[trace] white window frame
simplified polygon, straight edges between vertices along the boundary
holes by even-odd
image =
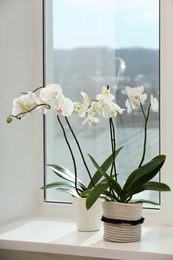
[[[172,160],[173,138],[171,138],[173,126],[172,113],[172,109],[170,106],[172,99],[173,94],[172,79],[172,75],[173,45],[173,31],[172,33],[173,17],[172,15],[173,11],[173,0],[160,0],[160,105],[160,112],[161,116],[160,127],[161,132],[160,137],[161,149],[161,153],[166,154],[167,158],[161,174],[161,181],[167,183],[171,188],[172,192],[161,193],[161,205],[159,210],[147,209],[143,209],[143,215],[145,218],[145,224],[166,225],[173,225],[173,209],[172,205],[173,197],[173,181],[172,164]],[[65,218],[72,218],[72,205],[60,203],[50,203],[44,202],[43,192],[40,192],[40,205],[39,211],[41,214],[48,215],[57,216]],[[39,172],[41,172],[41,176],[39,184],[43,183],[43,169]],[[40,46],[42,46],[42,42],[43,36],[40,39]],[[40,57],[41,62],[44,57]],[[39,18],[43,21],[42,17]],[[40,5],[42,4],[40,1]],[[42,162],[43,166],[43,159]]]

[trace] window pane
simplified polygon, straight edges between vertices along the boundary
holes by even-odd
[[[108,0],[53,0],[46,4],[45,29],[46,55],[46,84],[54,82],[62,86],[64,94],[72,100],[77,101],[81,100],[80,92],[83,91],[93,97],[100,92],[103,85],[110,85],[113,94],[116,96],[116,101],[121,107],[125,107],[125,96],[121,93],[125,86],[131,86],[133,87],[143,85],[148,95],[152,94],[159,99],[159,0]],[[117,147],[124,146],[118,158],[117,165],[120,180],[122,184],[129,173],[136,168],[140,161],[142,153],[143,131],[143,124],[141,114],[135,113],[130,114],[125,113],[116,117],[116,127]],[[84,151],[90,170],[94,173],[95,171],[87,155],[89,152],[98,162],[102,163],[111,151],[109,140],[109,128],[108,121],[104,120],[94,127],[82,126],[82,120],[72,115],[69,119]],[[50,115],[46,115],[46,122],[45,150],[46,158],[45,164],[55,163],[64,166],[73,172],[73,164],[61,130],[56,119]],[[148,141],[146,161],[159,153],[159,113],[153,113],[150,122],[148,130]],[[46,191],[46,201],[71,201],[70,196],[52,189]],[[87,185],[88,179],[85,169],[75,146],[74,151],[78,164],[78,172],[79,176]],[[46,166],[46,183],[57,181],[57,177]],[[148,199],[159,201],[159,193],[148,192],[144,195]],[[126,64],[125,72],[120,69],[120,64],[123,59]]]

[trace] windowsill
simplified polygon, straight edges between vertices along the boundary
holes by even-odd
[[[137,260],[150,259],[164,260],[173,259],[173,227],[147,226],[143,225],[142,230],[142,237],[141,241],[133,243],[112,243],[103,240],[103,230],[95,232],[80,232],[76,230],[75,223],[69,220],[66,221],[62,220],[57,220],[49,218],[35,218],[31,219],[27,219],[4,226],[0,227],[0,249],[30,251],[35,252],[78,256],[93,257],[97,257],[101,259]]]

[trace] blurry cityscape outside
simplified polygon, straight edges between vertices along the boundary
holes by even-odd
[[[57,83],[62,86],[64,94],[73,101],[83,101],[80,92],[83,91],[92,97],[101,92],[102,86],[109,85],[116,98],[116,102],[120,107],[125,108],[125,104],[126,96],[122,94],[122,90],[127,86],[135,87],[143,85],[148,95],[149,100],[151,93],[159,99],[159,0],[149,1],[144,0],[139,3],[133,0],[109,0],[111,1],[101,0],[100,3],[110,8],[93,11],[98,23],[92,28],[90,21],[87,30],[88,40],[83,43],[82,35],[88,19],[92,19],[92,9],[97,7],[90,6],[87,13],[86,5],[79,5],[79,1],[75,0],[71,1],[58,1],[54,0],[52,3],[53,11],[53,43],[51,51],[46,51],[46,67],[50,66],[52,69],[50,76],[50,68],[47,73],[47,83]],[[117,147],[124,146],[117,158],[117,165],[118,179],[123,184],[124,180],[129,173],[137,167],[142,156],[143,140],[143,118],[141,112],[136,112],[129,114],[125,111],[122,115],[118,115],[115,119],[116,131],[116,143]],[[97,162],[101,164],[111,152],[111,146],[109,134],[109,124],[108,119],[102,119],[99,124],[92,126],[82,125],[82,119],[76,115],[72,115],[69,119],[75,133],[78,138],[92,173],[96,171],[89,159],[87,153],[91,154],[95,158]],[[46,115],[46,160],[45,164],[53,163],[61,165],[73,171],[73,166],[71,158],[61,130],[56,119],[50,115]],[[148,138],[146,162],[159,153],[159,113],[151,113],[150,121],[148,131]],[[74,153],[77,159],[79,178],[87,185],[89,180],[75,144],[72,139],[67,127],[66,126],[67,133],[74,148]],[[53,201],[66,202],[71,201],[70,195],[58,192],[54,189],[46,190],[46,201]],[[57,177],[46,166],[46,183],[57,181]],[[159,194],[155,192],[149,192],[142,195],[147,199],[159,201]],[[134,22],[125,24],[124,17],[130,15],[134,18],[143,16],[143,19],[140,24],[134,19]],[[92,41],[92,36],[95,34],[99,38],[105,31],[105,38],[109,33],[108,41],[103,37],[103,43]],[[71,17],[68,16],[69,22],[65,23],[61,16],[67,16],[67,13],[62,13],[67,4],[71,11]],[[73,46],[72,36],[73,30],[78,26],[77,44]],[[125,60],[126,68],[121,74],[120,67],[120,59]],[[106,19],[106,24],[110,30],[103,30],[103,25],[101,19]],[[127,9],[121,8],[122,2],[129,7],[131,2],[131,8],[127,14]],[[154,12],[150,24],[147,19],[149,16],[147,12]],[[70,23],[74,17],[79,20],[74,22],[74,28]],[[139,38],[142,30],[144,37],[141,44]],[[135,30],[136,39],[129,39]],[[63,36],[66,41],[63,49]],[[124,26],[120,31],[119,28],[124,22]],[[84,2],[92,5],[90,0]],[[81,21],[79,15],[83,16]],[[103,12],[105,13],[105,17],[103,18]],[[81,39],[79,33],[81,30]]]

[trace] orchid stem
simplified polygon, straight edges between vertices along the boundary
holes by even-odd
[[[93,186],[94,188],[95,186],[95,185],[90,172],[85,160],[83,153],[78,140],[72,128],[68,119],[67,118],[66,116],[65,119],[73,136],[77,145],[81,156],[85,167],[89,175],[91,182]]]
[[[75,158],[71,147],[66,134],[65,130],[61,121],[58,115],[57,117],[58,121],[62,129],[65,140],[70,152],[72,159],[74,168],[75,178],[75,189],[79,196],[80,196],[80,194],[77,187],[77,168]]]
[[[148,108],[147,115],[145,115],[145,112],[144,112],[142,104],[140,102],[141,109],[145,120],[144,129],[144,139],[143,150],[142,157],[140,163],[138,167],[139,168],[141,167],[145,158],[146,151],[147,137],[147,129],[148,121],[150,113],[150,111],[151,103]]]
[[[111,117],[109,120],[110,132],[111,140],[111,144],[112,150],[113,159],[111,171],[111,176],[114,169],[115,177],[116,181],[117,180],[116,167],[115,161],[114,158],[114,154],[116,150],[116,146],[115,135],[115,131],[113,121]]]
[[[39,90],[40,89],[44,88],[46,86],[41,86],[32,91],[33,93]],[[28,93],[26,92],[21,92],[21,94],[25,94],[24,95]]]
[[[46,103],[41,103],[43,104],[38,104],[36,105],[32,108],[20,113],[16,115],[10,115],[10,116],[20,120],[22,118],[20,116],[31,112],[37,108],[38,107],[43,106],[47,108],[48,109],[50,109],[52,107]]]

